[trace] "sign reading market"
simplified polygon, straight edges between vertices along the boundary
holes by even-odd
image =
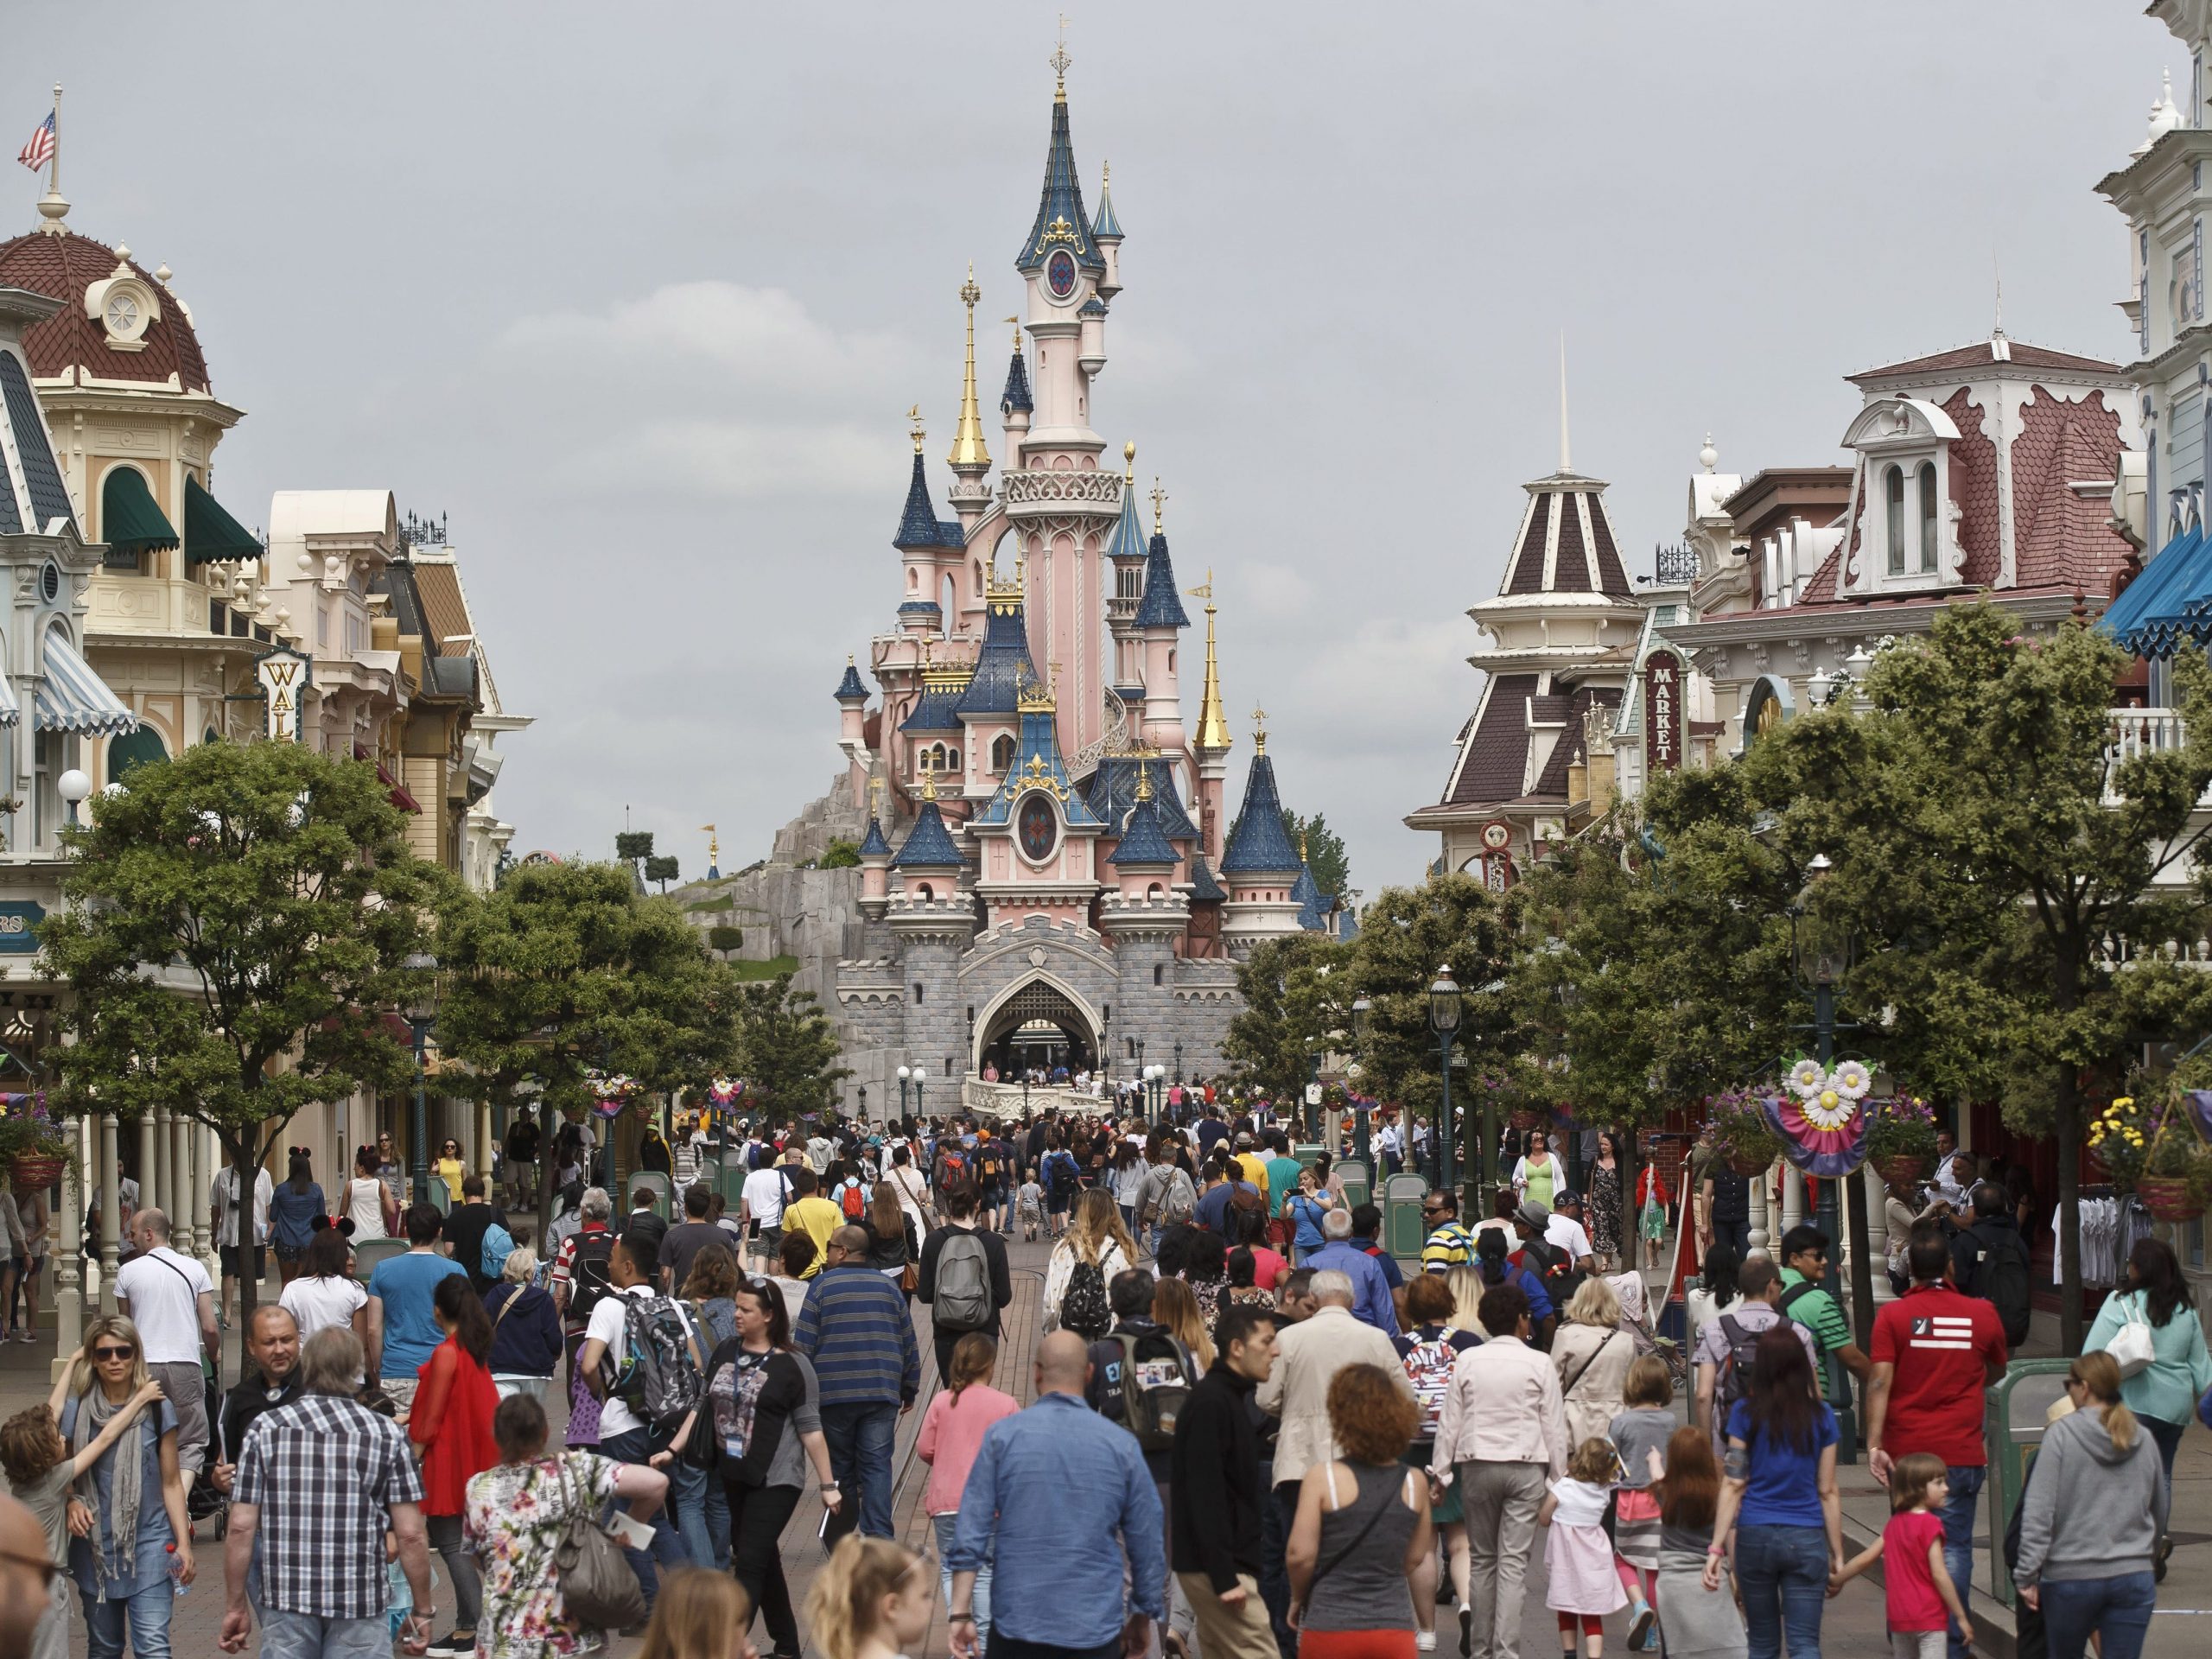
[[[1644,703],[1643,713],[1644,754],[1647,773],[1675,769],[1680,766],[1682,742],[1681,685],[1682,667],[1680,657],[1673,650],[1660,646],[1647,652],[1643,665]]]

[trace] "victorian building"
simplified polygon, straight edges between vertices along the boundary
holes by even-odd
[[[967,311],[967,353],[945,495],[952,517],[939,518],[918,410],[906,501],[893,540],[901,567],[895,625],[871,639],[865,665],[849,662],[836,691],[850,803],[867,814],[857,939],[836,967],[835,996],[856,1081],[887,1103],[899,1065],[923,1072],[932,1109],[956,1089],[981,1110],[1000,1103],[985,1078],[1039,1065],[1131,1075],[1141,1058],[1198,1077],[1220,1069],[1220,1039],[1236,1006],[1234,961],[1262,940],[1328,923],[1331,909],[1290,841],[1261,720],[1236,818],[1225,815],[1232,737],[1222,702],[1211,580],[1189,592],[1205,601],[1205,664],[1195,728],[1184,723],[1180,657],[1193,622],[1179,591],[1156,486],[1147,531],[1129,443],[1112,465],[1092,400],[1106,362],[1109,309],[1122,291],[1122,230],[1105,186],[1090,211],[1077,174],[1061,57],[1039,205],[1014,261],[1024,297],[1001,401],[997,485],[978,400],[974,317],[982,294],[972,272],[959,294]]]

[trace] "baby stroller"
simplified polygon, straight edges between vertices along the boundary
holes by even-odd
[[[218,1460],[235,1462],[234,1452],[221,1444],[223,1390],[214,1365],[203,1358],[202,1370],[205,1407],[210,1433],[207,1469],[191,1484],[187,1498],[188,1523],[197,1539],[202,1522],[213,1521],[213,1538],[219,1540],[226,1536],[229,1497],[216,1489],[207,1472]]]

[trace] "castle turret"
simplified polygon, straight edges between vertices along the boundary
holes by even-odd
[[[1223,810],[1227,759],[1233,740],[1225,715],[1220,691],[1216,645],[1216,606],[1213,601],[1211,569],[1208,569],[1206,584],[1192,593],[1205,599],[1206,637],[1204,686],[1198,726],[1193,747],[1198,778],[1198,798],[1202,857],[1217,863],[1223,854]]]
[[[861,874],[861,891],[859,907],[864,918],[870,922],[881,921],[888,903],[887,872],[893,855],[880,824],[880,784],[877,781],[871,789],[871,810],[866,835],[858,850]]]
[[[909,411],[913,453],[909,490],[893,544],[901,553],[905,567],[905,595],[899,608],[899,629],[912,639],[941,632],[949,620],[937,598],[948,557],[956,569],[964,555],[965,537],[959,523],[938,520],[928,486],[924,450],[926,435],[918,406]]]
[[[1001,782],[1016,762],[1021,688],[1039,678],[1029,653],[1024,607],[1021,561],[1018,557],[1014,581],[1001,583],[994,569],[986,578],[986,628],[972,674],[954,709],[965,734],[971,761],[969,775],[988,785]]]
[[[1141,697],[1143,687],[1143,665],[1135,624],[1144,591],[1147,541],[1134,486],[1134,456],[1136,447],[1132,441],[1124,445],[1125,467],[1120,514],[1106,550],[1113,571],[1113,594],[1108,602],[1108,616],[1114,642],[1113,685],[1128,702]]]
[[[1097,212],[1092,222],[1092,235],[1105,263],[1105,274],[1097,284],[1100,295],[1109,300],[1122,289],[1118,271],[1118,251],[1124,236],[1114,211],[1110,196],[1110,162],[1103,166],[1101,193]]]
[[[847,667],[834,695],[841,709],[840,744],[849,745],[862,741],[865,709],[869,696],[857,672],[855,658],[849,653]]]
[[[1148,545],[1143,592],[1133,625],[1142,644],[1144,693],[1144,742],[1170,752],[1180,752],[1185,742],[1180,710],[1179,675],[1179,633],[1190,622],[1180,602],[1161,518],[1165,496],[1156,479],[1152,496],[1154,512],[1154,531]]]
[[[1218,870],[1229,894],[1223,909],[1223,934],[1231,956],[1243,957],[1257,942],[1299,931],[1300,903],[1291,894],[1303,865],[1286,831],[1272,760],[1265,752],[1264,713],[1255,710],[1255,753],[1239,817]]]
[[[1006,437],[1007,465],[1010,467],[1020,465],[1021,441],[1028,430],[1033,403],[1026,362],[1021,327],[1018,316],[1005,319],[1013,327],[1013,351],[1001,403],[1002,422]]]
[[[963,529],[971,528],[990,504],[991,490],[983,479],[992,465],[982,429],[977,392],[975,336],[975,308],[981,296],[971,267],[959,294],[966,310],[966,340],[963,392],[956,436],[948,461],[957,478],[950,495]]]

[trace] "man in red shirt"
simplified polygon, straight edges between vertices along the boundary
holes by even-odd
[[[1984,1387],[2003,1376],[2009,1356],[2000,1320],[1992,1302],[1962,1294],[1948,1282],[1951,1260],[1949,1243],[1931,1222],[1915,1225],[1906,1255],[1912,1283],[1904,1296],[1878,1310],[1872,1335],[1873,1374],[1865,1401],[1870,1471],[1887,1484],[1895,1458],[1911,1452],[1933,1453],[1947,1465],[1948,1491],[1943,1510],[1945,1563],[1964,1605],[1970,1590],[1974,1516],[1986,1474]],[[1949,1659],[1969,1659],[1965,1631],[1950,1631]]]

